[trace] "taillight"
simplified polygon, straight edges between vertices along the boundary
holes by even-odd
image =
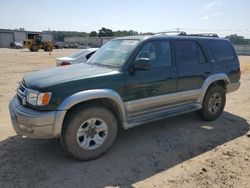
[[[71,63],[67,62],[63,62],[58,66],[62,66],[71,65]]]

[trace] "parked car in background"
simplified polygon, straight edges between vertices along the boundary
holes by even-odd
[[[78,48],[78,43],[70,43],[69,46],[69,48]]]
[[[10,48],[17,49],[23,49],[23,44],[22,44],[19,42],[11,42],[10,44]]]
[[[62,66],[74,64],[83,63],[87,61],[98,49],[99,48],[90,48],[86,49],[80,50],[72,54],[67,57],[56,58],[56,65],[58,66]]]
[[[64,43],[62,42],[55,42],[54,44],[54,48],[57,49],[62,49],[64,47]]]
[[[69,44],[68,43],[64,43],[63,48],[69,48]]]

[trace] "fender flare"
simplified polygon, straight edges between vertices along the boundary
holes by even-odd
[[[199,97],[197,101],[197,102],[202,104],[204,96],[205,96],[206,92],[209,87],[213,82],[220,81],[220,80],[225,81],[226,85],[230,84],[230,80],[228,76],[226,74],[222,73],[217,73],[219,74],[215,74],[208,77],[204,82],[201,88],[201,92]]]
[[[111,89],[94,89],[92,90],[88,90],[79,92],[72,95],[63,100],[62,102],[57,109],[58,110],[55,119],[54,135],[58,137],[61,133],[62,126],[64,118],[68,110],[75,105],[85,101],[88,101],[94,99],[111,99],[118,107],[119,113],[121,117],[122,122],[126,122],[126,112],[124,104],[122,99],[120,95],[115,91]]]

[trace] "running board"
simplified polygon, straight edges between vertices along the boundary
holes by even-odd
[[[128,117],[127,122],[123,124],[124,129],[128,129],[143,124],[158,120],[164,119],[169,117],[178,115],[193,111],[195,111],[201,109],[201,104],[193,103],[189,103],[191,104],[187,104],[178,106],[170,107],[166,108],[166,107],[141,113],[137,113],[132,115]]]

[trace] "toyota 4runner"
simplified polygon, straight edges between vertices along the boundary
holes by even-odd
[[[86,63],[70,66],[53,68],[32,73],[24,77],[17,90],[17,94],[11,101],[9,107],[13,126],[17,134],[35,138],[51,138],[60,137],[62,144],[66,150],[75,157],[82,160],[87,160],[95,158],[106,152],[111,146],[115,140],[119,126],[126,129],[153,121],[197,110],[199,116],[208,121],[215,120],[223,111],[226,101],[226,94],[237,90],[240,85],[240,70],[239,61],[234,49],[229,41],[215,36],[202,36],[186,35],[180,36],[154,35],[152,36],[138,36],[117,38],[110,41],[98,50]]]

